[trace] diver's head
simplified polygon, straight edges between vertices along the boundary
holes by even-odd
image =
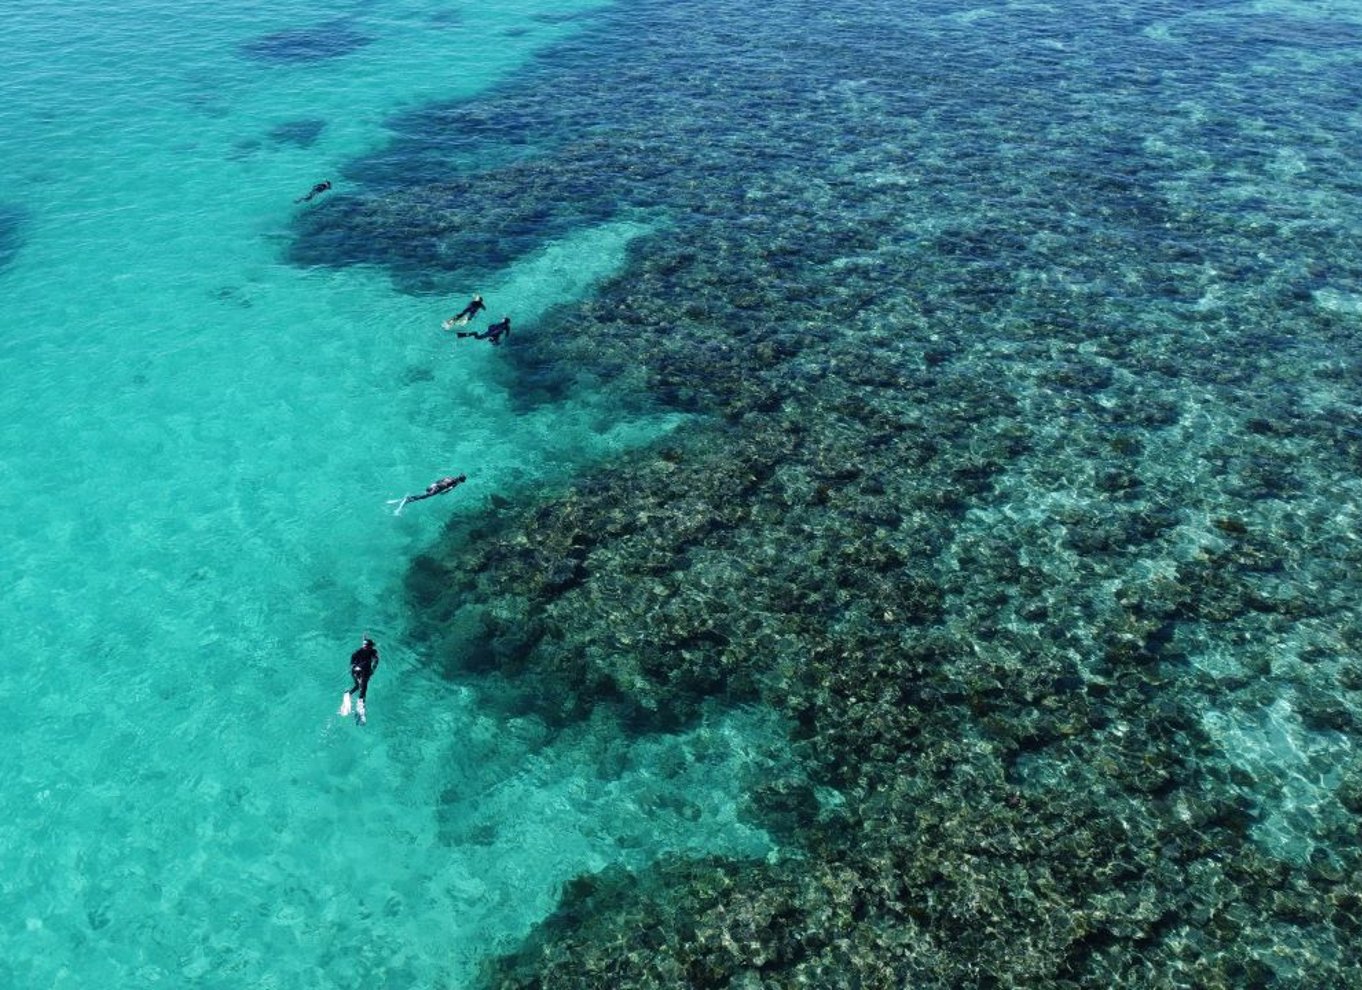
[[[363,646],[368,647],[372,647],[375,645],[373,640],[367,637],[363,638]]]

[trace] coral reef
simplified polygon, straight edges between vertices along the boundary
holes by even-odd
[[[260,36],[242,44],[239,49],[243,57],[258,62],[270,64],[292,64],[318,62],[346,56],[369,44],[372,39],[354,28],[347,19],[338,18],[311,26],[286,30]]]
[[[318,118],[299,118],[281,123],[271,128],[267,135],[270,141],[276,145],[309,148],[316,143],[326,125],[326,121]]]
[[[1158,478],[1158,468],[1124,453],[1127,467],[1093,471],[1111,437],[1065,435],[1063,455],[1017,425],[1015,405],[971,375],[936,381],[926,371],[858,357],[852,341],[819,347],[831,366],[870,367],[869,386],[830,376],[770,414],[759,383],[727,410],[736,420],[636,456],[545,501],[451,527],[447,544],[411,574],[434,654],[449,658],[452,676],[492,675],[506,704],[561,721],[608,703],[641,729],[670,729],[715,694],[777,706],[796,723],[813,779],[844,797],[821,821],[816,802],[758,793],[754,813],[768,821],[794,816],[795,855],[776,864],[675,864],[650,876],[598,878],[569,893],[562,912],[491,981],[495,986],[720,985],[743,975],[775,985],[1142,985],[1154,974],[1198,986],[1241,986],[1278,970],[1279,926],[1343,958],[1361,917],[1352,891],[1362,865],[1342,814],[1317,833],[1327,870],[1291,871],[1251,839],[1262,790],[1225,760],[1202,727],[1201,708],[1262,687],[1248,677],[1201,674],[1180,646],[1182,637],[1281,636],[1319,611],[1293,590],[1266,597],[1252,575],[1300,568],[1238,522],[1217,520],[1233,539],[1148,576],[1148,561],[1176,560],[1180,513],[1161,512],[1129,477]],[[1087,483],[1064,492],[1091,504],[1036,521],[987,518],[1008,473],[1089,467]],[[933,443],[911,425],[912,410],[962,443]],[[1190,513],[1200,501],[1192,482],[1180,493]],[[1334,701],[1333,727],[1352,710]]]
[[[408,291],[439,291],[506,264],[573,228],[637,210],[669,219],[665,232],[636,241],[627,270],[586,301],[557,309],[505,351],[524,402],[550,402],[583,387],[608,392],[626,409],[662,407],[696,413],[694,426],[570,482],[455,521],[407,575],[408,596],[426,652],[503,704],[563,725],[607,706],[639,732],[682,726],[713,699],[772,706],[793,725],[807,773],[756,790],[749,813],[783,843],[767,862],[668,861],[644,873],[583,877],[523,948],[488,967],[489,987],[1362,986],[1352,946],[1362,920],[1357,743],[1362,684],[1355,468],[1362,450],[1355,312],[1331,291],[1362,274],[1353,227],[1359,191],[1339,146],[1358,147],[1328,113],[1301,117],[1302,90],[1332,108],[1361,96],[1358,79],[1326,61],[1278,86],[1152,29],[1167,10],[1143,3],[1059,21],[1038,8],[1009,8],[981,28],[930,2],[909,22],[888,2],[761,7],[639,0],[613,8],[516,82],[467,105],[430,108],[394,121],[394,146],[347,173],[363,188],[301,218],[293,259],[308,264],[383,263]]]

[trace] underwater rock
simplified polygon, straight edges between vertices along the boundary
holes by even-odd
[[[1320,16],[1271,16],[1264,14],[1244,13],[1221,19],[1188,18],[1185,27],[1180,27],[1176,33],[1195,43],[1232,44],[1239,48],[1260,49],[1309,47],[1313,49],[1340,47],[1362,43],[1362,31],[1355,22]]]
[[[1362,815],[1362,759],[1355,759],[1345,770],[1336,792],[1339,803],[1350,813],[1356,815]]]
[[[1340,664],[1337,677],[1339,686],[1347,691],[1362,691],[1362,661],[1353,660]]]
[[[22,230],[25,219],[24,211],[16,206],[0,202],[0,272],[4,271],[15,259],[23,243]]]
[[[436,377],[435,373],[431,368],[423,366],[409,366],[401,373],[401,381],[404,386],[410,386],[434,381]]]
[[[257,62],[279,64],[308,63],[344,57],[369,44],[372,39],[358,31],[344,19],[336,19],[307,27],[291,29],[260,36],[242,44],[239,50],[244,57]]]
[[[1297,685],[1295,707],[1304,725],[1313,731],[1332,731],[1362,734],[1362,719],[1337,695],[1310,684]]]
[[[286,145],[305,149],[314,146],[326,126],[326,121],[318,118],[299,118],[278,124],[270,129],[267,134],[270,141],[277,145]]]
[[[229,160],[238,161],[245,159],[256,153],[262,147],[262,143],[259,139],[249,138],[234,142],[227,156]]]
[[[1272,253],[1305,228],[1217,201],[1225,174],[1272,156],[1248,123],[1213,116],[1190,171],[1128,136],[1147,85],[1106,92],[1016,88],[1032,71],[1059,72],[1052,45],[1093,43],[1029,7],[1000,14],[1035,61],[1016,71],[971,42],[875,0],[844,24],[845,8],[710,7],[646,0],[601,12],[572,44],[539,58],[515,81],[464,104],[426,108],[393,120],[394,145],[346,170],[355,191],[301,217],[291,257],[303,264],[381,264],[405,291],[430,292],[503,267],[572,231],[621,215],[671,219],[666,232],[634,241],[625,268],[583,300],[554,309],[505,358],[520,405],[559,402],[583,384],[626,411],[698,413],[656,448],[615,456],[548,491],[518,493],[486,516],[460,516],[410,568],[406,589],[413,636],[447,676],[554,727],[609,709],[637,733],[682,727],[712,704],[764,703],[789,718],[808,779],[768,782],[743,811],[782,840],[771,862],[674,861],[577,880],[526,943],[489,968],[493,986],[1247,986],[1274,974],[1264,960],[1287,932],[1321,938],[1320,980],[1347,986],[1348,849],[1340,835],[1357,791],[1347,773],[1322,823],[1295,824],[1334,855],[1303,864],[1272,858],[1255,835],[1276,800],[1270,776],[1236,767],[1202,725],[1204,711],[1259,707],[1281,697],[1274,648],[1304,639],[1321,644],[1316,670],[1362,639],[1343,596],[1309,590],[1352,587],[1359,561],[1336,509],[1362,451],[1342,398],[1337,415],[1285,415],[1294,388],[1313,393],[1320,378],[1259,326]],[[1320,352],[1349,355],[1356,327],[1326,310],[1307,321]],[[1347,698],[1309,699],[1315,727],[1352,732]],[[1120,32],[1121,13],[1084,29],[1163,60],[1163,49]],[[1307,235],[1312,257],[1350,258],[1346,237],[1334,230]],[[1113,127],[1068,126],[1078,99],[1113,115]],[[970,93],[968,128],[936,126],[961,91]],[[1182,76],[1158,81],[1189,98],[1202,89]],[[782,51],[754,73],[753,52]]]

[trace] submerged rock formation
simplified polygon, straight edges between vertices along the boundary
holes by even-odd
[[[1360,919],[1349,885],[1360,865],[1341,814],[1323,835],[1322,870],[1288,868],[1251,839],[1261,796],[1205,733],[1200,709],[1230,703],[1231,685],[1198,672],[1181,640],[1283,634],[1314,608],[1290,588],[1264,601],[1253,574],[1300,567],[1249,527],[1222,520],[1224,538],[1189,556],[1178,547],[1188,515],[1224,507],[1223,493],[1174,478],[1187,462],[1161,465],[1098,417],[1065,430],[1027,424],[1017,410],[1094,401],[1034,387],[1054,370],[1008,375],[1009,354],[954,371],[903,341],[869,346],[855,335],[812,337],[768,364],[760,355],[769,335],[756,328],[711,366],[692,355],[687,375],[656,355],[685,351],[673,332],[543,336],[523,359],[533,365],[547,347],[575,364],[594,346],[603,365],[632,353],[641,374],[700,395],[723,389],[721,418],[570,485],[556,496],[451,527],[445,543],[414,569],[409,581],[435,655],[448,658],[451,676],[490,678],[504,704],[560,722],[610,704],[641,730],[674,728],[713,696],[774,705],[797,727],[809,780],[778,781],[754,798],[753,813],[788,843],[786,856],[770,863],[668,863],[641,877],[614,875],[583,880],[525,950],[495,968],[489,986],[854,985],[1143,985],[1151,971],[1203,986],[1234,986],[1266,979],[1282,925],[1341,952]],[[590,327],[589,311],[615,312],[611,292],[562,321]],[[1112,404],[1129,417],[1150,401],[1136,390]],[[1047,492],[1033,484],[1040,474],[1072,480]]]
[[[1362,450],[1352,314],[1316,305],[1313,286],[1328,273],[1362,273],[1354,238],[1303,199],[1247,200],[1224,185],[1234,169],[1270,181],[1273,127],[1292,133],[1323,176],[1317,197],[1356,207],[1353,181],[1331,156],[1327,120],[1300,127],[1293,96],[1263,87],[1238,67],[1189,58],[1145,32],[1154,11],[1093,9],[1080,31],[1016,10],[982,35],[930,4],[911,25],[888,3],[739,9],[644,1],[622,5],[516,84],[476,102],[403,117],[395,147],[348,173],[366,190],[307,214],[293,256],[304,264],[382,263],[411,291],[434,291],[488,272],[579,226],[640,210],[671,225],[634,246],[627,271],[586,302],[563,307],[504,349],[522,402],[552,402],[582,387],[609,392],[625,407],[693,412],[692,425],[548,493],[521,493],[486,515],[460,519],[412,566],[406,588],[427,653],[507,706],[561,725],[607,705],[640,732],[673,729],[714,699],[768,704],[789,718],[805,768],[754,793],[750,813],[779,839],[782,853],[763,862],[669,860],[644,873],[583,877],[523,948],[489,967],[489,987],[937,987],[1357,985],[1362,866],[1356,835],[1359,696],[1355,468]],[[1224,109],[1205,129],[1161,112],[1166,105],[1211,93]],[[1312,83],[1333,102],[1356,95],[1356,81],[1325,68]],[[1316,781],[1309,815],[1277,799],[1303,780]],[[1096,54],[1123,44],[1140,57],[1098,72]],[[1273,753],[1284,724],[1316,748]],[[1258,755],[1236,751],[1234,740],[1262,740]]]

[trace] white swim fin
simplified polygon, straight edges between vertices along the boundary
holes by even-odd
[[[367,721],[367,715],[365,701],[361,698],[356,704],[356,717],[359,724],[364,725]]]
[[[349,715],[351,711],[351,695],[347,691],[343,696],[339,712],[340,717],[345,717]]]

